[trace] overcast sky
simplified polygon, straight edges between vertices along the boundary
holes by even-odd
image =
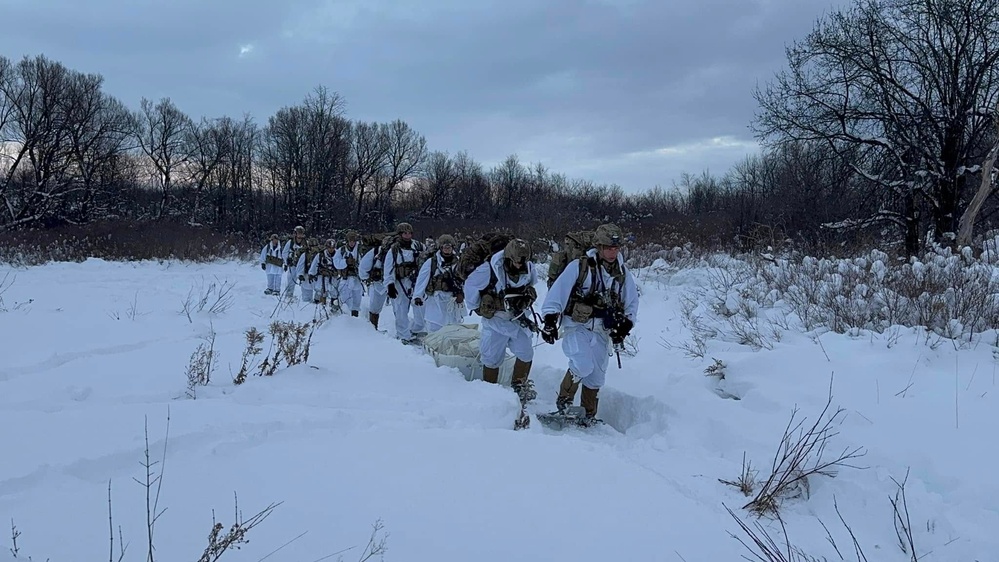
[[[425,136],[431,150],[466,151],[489,167],[515,152],[523,162],[540,162],[571,177],[618,184],[630,192],[674,185],[682,172],[720,174],[757,148],[748,128],[756,107],[751,91],[785,65],[784,46],[808,33],[816,19],[840,2],[830,0],[39,0],[0,0],[4,23],[0,39],[0,54],[12,59],[41,53],[76,70],[103,74],[107,90],[135,109],[141,98],[169,97],[192,117],[251,114],[261,125],[279,107],[295,104],[319,84],[344,96],[349,118],[375,121],[403,119]]]

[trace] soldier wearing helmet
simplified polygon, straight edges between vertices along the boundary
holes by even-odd
[[[464,284],[465,303],[467,308],[481,316],[481,328],[480,355],[483,366],[483,381],[498,383],[499,370],[508,349],[516,357],[511,383],[523,405],[537,396],[529,376],[534,356],[533,333],[537,328],[534,319],[533,305],[538,296],[534,286],[537,282],[537,276],[529,247],[526,241],[514,237],[504,248],[478,267],[469,275]],[[514,427],[521,428],[529,425],[529,418],[523,410]]]
[[[351,316],[358,317],[363,295],[363,284],[359,277],[360,247],[360,236],[358,232],[351,230],[345,234],[346,243],[337,250],[333,258],[333,264],[339,273],[340,281],[339,292],[341,303],[346,305],[350,310]]]
[[[279,236],[275,233],[270,236],[268,241],[262,249],[260,256],[261,268],[265,271],[267,280],[267,287],[263,293],[267,295],[280,295],[281,277],[285,262],[282,247],[281,249]]]
[[[424,330],[423,307],[416,307],[411,320],[410,315],[413,293],[421,264],[419,259],[424,247],[419,241],[413,239],[414,230],[411,224],[402,221],[395,228],[399,238],[391,247],[385,256],[384,269],[384,283],[388,296],[392,301],[396,327],[396,337],[406,344],[416,343],[418,339],[416,335]]]
[[[313,298],[313,291],[312,284],[306,277],[312,256],[307,256],[308,250],[308,242],[304,226],[299,225],[294,228],[293,236],[287,242],[284,249],[284,255],[285,263],[284,268],[287,273],[286,292],[287,297],[293,295],[295,286],[299,285],[301,289],[301,297],[303,301],[312,302]]]
[[[581,405],[585,412],[584,425],[600,422],[597,417],[599,389],[604,385],[609,361],[608,350],[622,344],[637,319],[639,299],[635,280],[619,255],[622,239],[621,230],[615,224],[602,224],[595,230],[593,240],[595,248],[588,251],[587,255],[570,263],[552,284],[542,306],[544,321],[542,336],[547,343],[553,344],[559,336],[559,319],[562,327],[562,348],[568,360],[569,365],[560,387],[556,402],[557,410],[564,414],[573,403],[578,387],[582,386]]]
[[[463,305],[464,297],[459,280],[455,273],[458,260],[455,238],[445,233],[436,240],[435,245],[437,249],[422,265],[415,285],[413,305],[424,308],[425,320],[428,333],[432,333],[447,325],[460,323],[466,314]]]

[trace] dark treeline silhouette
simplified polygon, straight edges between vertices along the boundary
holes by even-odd
[[[897,0],[862,0],[821,20],[809,36],[788,49],[789,68],[756,94],[761,108],[754,125],[766,148],[720,175],[685,175],[677,185],[628,194],[619,186],[572,179],[541,164],[521,162],[515,154],[488,169],[466,152],[450,153],[434,150],[406,121],[366,122],[350,119],[340,95],[321,86],[259,123],[249,116],[193,119],[169,99],[141,99],[134,110],[104,91],[102,76],[78,72],[41,55],[14,61],[0,56],[0,229],[8,234],[72,228],[83,233],[88,225],[170,223],[253,240],[273,231],[286,232],[299,223],[321,238],[346,228],[381,231],[400,219],[414,223],[422,235],[477,232],[502,226],[532,237],[562,238],[562,233],[612,219],[647,241],[760,248],[791,242],[814,251],[828,251],[850,242],[915,252],[923,242],[945,240],[957,230],[982,179],[981,169],[996,141],[996,104],[999,76],[999,0],[954,0],[920,3]],[[989,189],[977,213],[977,232],[994,227],[998,208]]]

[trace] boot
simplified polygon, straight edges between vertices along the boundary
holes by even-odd
[[[568,369],[560,385],[559,394],[556,403],[557,409],[562,414],[568,407],[572,405],[575,399],[575,395],[579,386],[579,381],[575,381],[570,371]]]
[[[599,389],[593,389],[587,388],[584,384],[582,391],[581,400],[581,404],[585,411],[587,420],[595,420],[599,402],[598,397]]]
[[[377,313],[370,313],[369,311],[369,320],[376,330],[378,329],[379,316],[381,316]]]
[[[524,362],[518,359],[514,363],[511,385],[512,389],[517,393],[522,403],[526,403],[537,397],[533,382],[529,378],[532,362]]]
[[[359,317],[359,311],[355,310],[352,310],[351,312],[351,316],[354,317]]]
[[[483,381],[494,384],[498,383],[499,375],[499,368],[490,368],[483,366]]]

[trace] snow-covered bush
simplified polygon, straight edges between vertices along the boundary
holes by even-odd
[[[948,248],[937,248],[921,256],[900,263],[892,262],[884,252],[873,250],[866,256],[842,259],[805,257],[757,261],[756,275],[744,285],[743,296],[753,296],[763,306],[785,306],[797,316],[807,331],[823,326],[839,333],[860,329],[882,332],[895,325],[924,327],[947,338],[954,338],[999,327],[999,279],[993,265],[966,252],[955,254]]]

